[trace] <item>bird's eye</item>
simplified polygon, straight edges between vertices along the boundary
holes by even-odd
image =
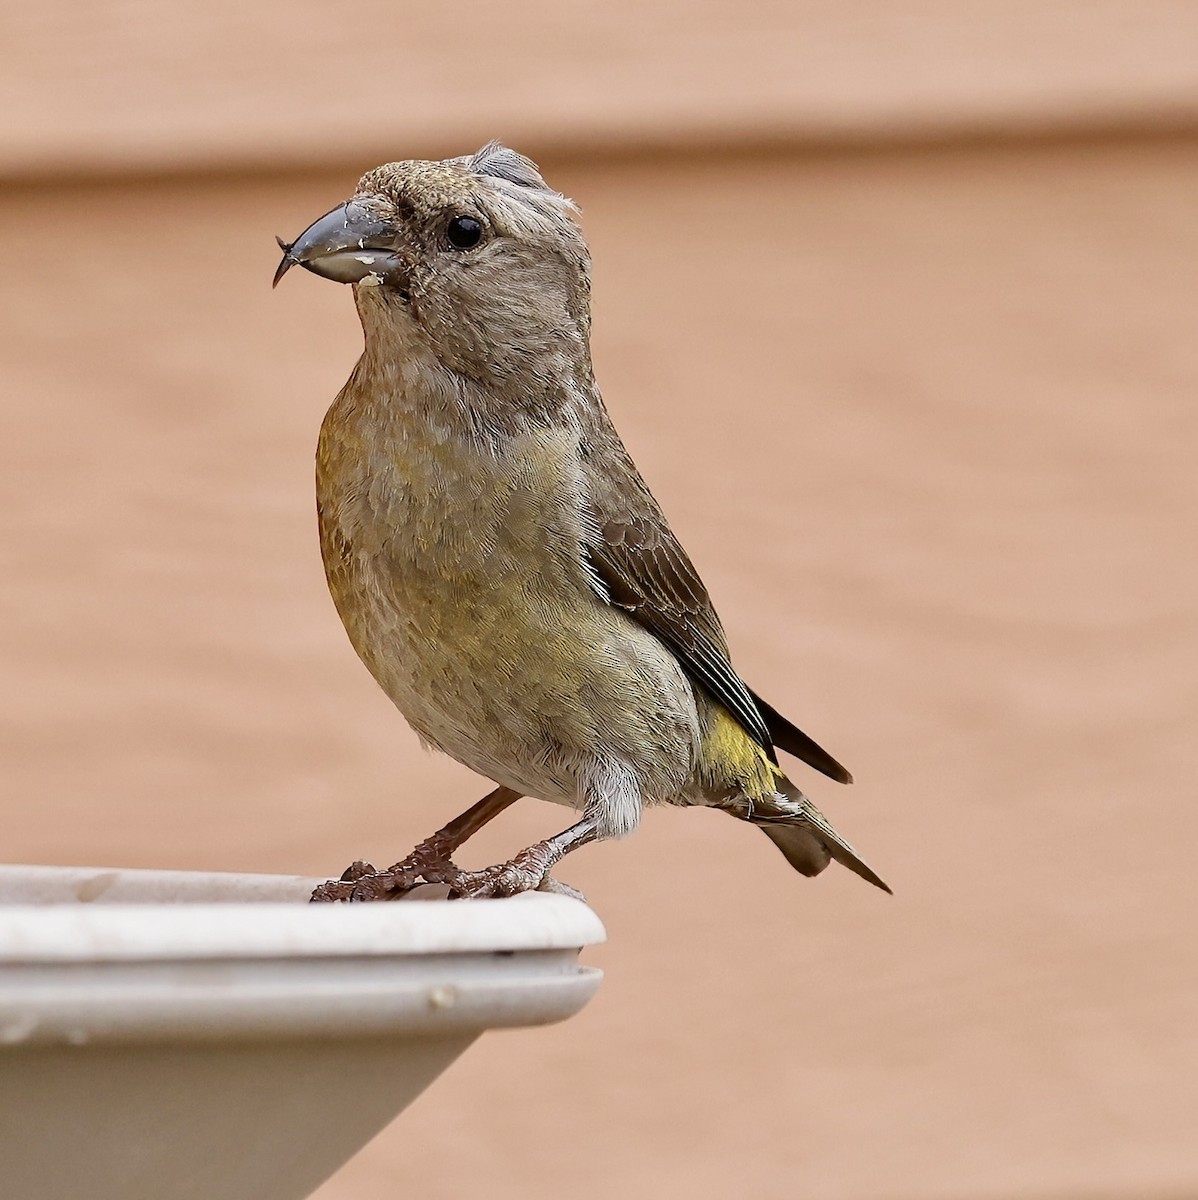
[[[470,249],[478,245],[481,240],[483,232],[483,227],[480,221],[470,216],[460,215],[451,219],[447,228],[447,237],[450,244],[455,248],[463,250]]]

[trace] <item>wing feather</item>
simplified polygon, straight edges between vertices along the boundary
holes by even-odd
[[[587,570],[599,584],[594,589],[607,602],[624,610],[670,649],[689,678],[714,700],[722,705],[775,763],[775,745],[839,782],[852,782],[847,769],[748,688],[732,666],[725,635],[704,584],[600,406],[600,422],[582,442],[582,463],[593,510],[590,514]]]
[[[601,543],[590,547],[591,566],[606,587],[612,603],[626,611],[670,648],[687,674],[715,701],[723,705],[744,729],[773,758],[773,745],[767,728],[751,694],[730,663],[725,637],[707,592],[685,552],[668,527],[639,517],[600,523]]]

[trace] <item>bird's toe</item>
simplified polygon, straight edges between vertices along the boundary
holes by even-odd
[[[581,891],[547,873],[541,881],[536,890],[549,893],[567,896],[580,901],[586,903],[586,897]]]
[[[541,861],[521,855],[508,862],[473,872],[461,871],[450,881],[452,898],[495,898],[508,897],[541,888],[549,877],[547,868]]]

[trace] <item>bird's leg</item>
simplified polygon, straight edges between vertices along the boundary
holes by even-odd
[[[371,864],[359,861],[348,867],[339,880],[328,881],[312,891],[311,902],[384,900],[398,898],[417,885],[419,881],[454,883],[460,873],[451,861],[451,855],[467,840],[519,798],[520,794],[504,787],[499,787],[417,846],[407,857],[383,871],[376,871]]]
[[[478,871],[460,871],[450,880],[451,898],[473,898],[510,896],[530,890],[554,891],[582,898],[578,892],[552,878],[549,871],[569,852],[599,838],[597,823],[592,817],[586,817],[561,833],[532,845],[518,853],[510,861]]]

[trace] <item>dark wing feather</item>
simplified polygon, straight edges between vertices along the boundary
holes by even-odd
[[[773,741],[751,693],[730,664],[725,638],[708,594],[690,560],[659,512],[646,517],[633,515],[597,522],[601,539],[590,547],[591,565],[613,603],[623,609],[670,648],[689,677],[713,699],[723,705],[754,740],[774,759]]]
[[[754,702],[764,721],[773,742],[778,748],[794,756],[835,781],[845,784],[853,783],[851,773],[826,751],[756,694],[751,692]]]
[[[839,762],[748,689],[732,667],[724,632],[701,579],[598,403],[598,422],[581,444],[581,464],[587,480],[594,524],[588,542],[591,569],[610,603],[622,608],[673,652],[688,677],[715,701],[720,702],[776,763],[775,745],[839,782],[851,782],[851,775]]]

